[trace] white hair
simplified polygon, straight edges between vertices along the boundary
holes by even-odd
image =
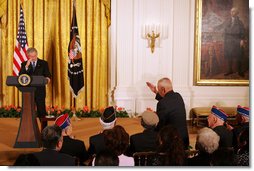
[[[163,87],[168,91],[173,89],[172,83],[170,79],[165,77],[161,79],[158,81],[158,84],[162,87]]]
[[[196,147],[198,147],[198,150],[207,152],[207,153],[211,154],[216,150],[218,149],[219,145],[220,138],[218,134],[211,129],[206,127],[204,128],[203,128],[198,131],[196,143]]]
[[[100,123],[105,131],[105,129],[112,129],[114,126],[116,121],[116,117],[115,120],[111,121],[113,122],[108,123],[104,122],[101,118],[101,116],[99,119]]]

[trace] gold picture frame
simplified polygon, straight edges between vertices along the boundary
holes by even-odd
[[[195,9],[195,26],[194,59],[194,85],[201,86],[249,86],[249,5],[248,1],[241,0],[229,0],[225,1],[207,0],[196,0]],[[231,43],[235,37],[237,37],[236,44]],[[231,34],[237,32],[229,37],[228,30],[231,30]],[[236,14],[232,14],[232,11],[236,11]],[[234,17],[234,21],[230,20]],[[238,43],[240,37],[239,48]],[[235,8],[236,1],[238,1]]]

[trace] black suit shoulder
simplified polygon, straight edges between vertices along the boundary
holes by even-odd
[[[93,155],[99,153],[101,151],[106,149],[104,138],[103,133],[99,133],[99,134],[94,135],[89,138],[89,147],[88,151],[89,155]]]
[[[34,154],[39,161],[40,165],[43,166],[74,166],[75,164],[75,158],[72,157],[72,156],[58,152],[54,150],[48,149],[44,149],[40,152],[34,153]]]
[[[68,136],[64,136],[63,146],[62,147],[60,151],[62,153],[64,153],[78,158],[80,162],[81,163],[82,163],[89,158],[88,152],[86,150],[85,143],[83,141],[75,139],[73,139]]]

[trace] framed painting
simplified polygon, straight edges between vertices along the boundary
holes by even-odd
[[[194,85],[231,86],[249,86],[249,0],[196,0],[195,13],[195,25],[194,60]]]

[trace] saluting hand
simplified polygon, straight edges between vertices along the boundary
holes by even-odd
[[[147,86],[151,89],[150,90],[156,94],[157,94],[157,91],[156,86],[149,82],[146,82]]]

